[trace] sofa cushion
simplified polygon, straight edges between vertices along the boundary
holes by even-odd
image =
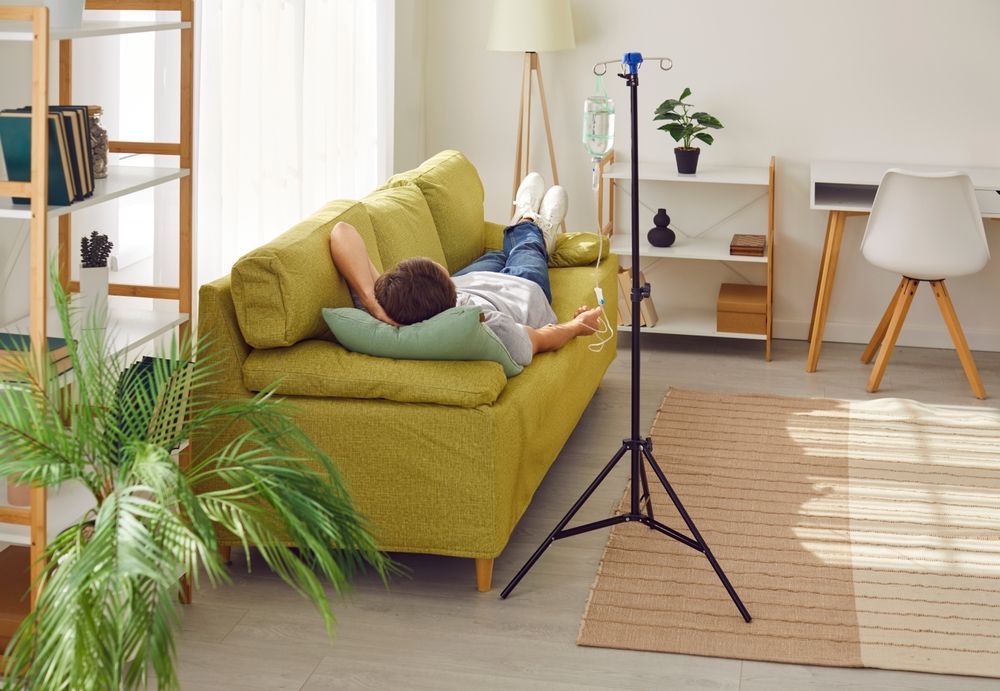
[[[519,375],[524,368],[513,360],[502,342],[481,320],[481,307],[471,305],[448,309],[427,320],[407,326],[395,327],[376,319],[364,311],[352,308],[323,309],[324,319],[339,343],[351,351],[385,358],[420,360],[437,360],[490,361],[499,363],[508,377]]]
[[[235,263],[232,270],[232,296],[240,329],[246,342],[254,348],[271,348],[289,346],[305,339],[325,336],[328,331],[320,313],[323,307],[349,306],[353,303],[347,286],[334,267],[329,250],[329,233],[335,223],[341,221],[352,224],[359,231],[377,268],[382,269],[372,223],[365,207],[355,201],[337,201],[330,204],[265,245],[246,254]]]
[[[577,232],[575,233],[562,233],[557,236],[556,245],[548,261],[549,267],[569,267],[593,265],[600,258],[602,262],[606,260],[610,253],[610,240],[606,237],[602,238],[595,233],[585,232]]]
[[[307,340],[290,347],[252,351],[243,363],[243,382],[250,391],[260,391],[274,384],[276,392],[282,395],[355,399],[386,399],[399,402],[474,407],[494,403],[508,382],[499,363],[483,361],[458,361],[438,362],[381,358],[350,352],[338,344],[320,340]]]
[[[403,185],[377,190],[361,200],[368,212],[375,235],[383,268],[388,271],[404,259],[420,256],[427,257],[442,264],[446,261],[429,208],[419,188],[414,185]]]
[[[389,188],[402,185],[415,184],[423,193],[434,220],[446,260],[446,267],[453,273],[471,263],[484,252],[484,189],[477,170],[463,154],[457,151],[443,151],[428,160],[416,169],[399,174],[389,179],[384,187]]]

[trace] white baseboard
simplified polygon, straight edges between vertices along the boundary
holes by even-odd
[[[898,345],[933,348],[953,348],[953,344],[943,322],[938,326],[925,326],[906,323],[897,341]],[[867,344],[876,325],[827,321],[823,341],[863,344]],[[964,329],[966,337],[972,350],[1000,352],[1000,329]],[[774,337],[783,339],[808,340],[807,332],[810,322],[794,320],[775,320],[773,325]]]

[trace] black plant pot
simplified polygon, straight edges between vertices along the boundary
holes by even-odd
[[[678,147],[674,149],[678,173],[681,174],[695,174],[697,169],[698,160],[700,153],[700,148],[688,148]]]

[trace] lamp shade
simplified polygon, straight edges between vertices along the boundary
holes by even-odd
[[[570,0],[494,0],[488,47],[491,51],[538,52],[567,50],[575,47],[575,41]]]

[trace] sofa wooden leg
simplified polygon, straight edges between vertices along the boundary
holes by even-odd
[[[220,556],[223,563],[229,565],[232,561],[232,546],[219,546],[219,552]]]
[[[483,559],[477,558],[475,561],[477,588],[479,592],[490,592],[492,585],[492,576],[494,563],[494,559]]]

